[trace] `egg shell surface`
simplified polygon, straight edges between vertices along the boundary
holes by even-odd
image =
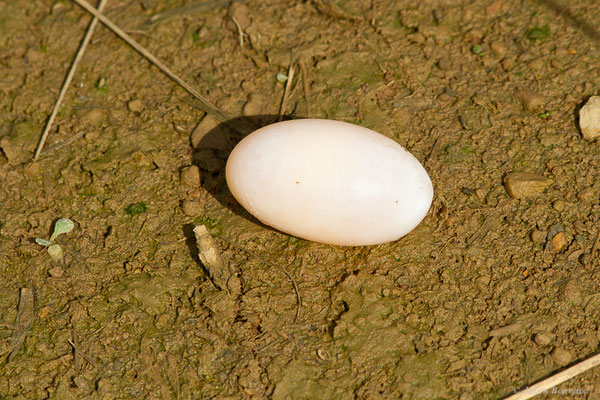
[[[226,179],[231,192],[240,204],[263,223],[284,232],[307,240],[336,245],[356,246],[377,244],[395,240],[405,235],[418,225],[428,212],[433,196],[433,187],[427,172],[415,157],[393,140],[367,128],[344,122],[321,119],[301,119],[275,123],[258,129],[240,141],[229,156],[226,167]]]

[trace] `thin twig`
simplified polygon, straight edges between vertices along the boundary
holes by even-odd
[[[231,18],[234,23],[235,24],[238,31],[239,37],[240,50],[241,49],[243,49],[244,39],[244,34],[240,24],[239,23],[236,19],[236,18],[232,16]]]
[[[277,121],[281,121],[282,117],[285,112],[287,101],[292,84],[292,81],[294,77],[294,72],[295,70],[294,65],[291,61],[290,64],[288,71],[288,76],[281,104]]]
[[[93,17],[89,25],[82,42],[77,52],[65,79],[58,97],[50,116],[47,122],[33,157],[33,161],[37,160],[42,150],[50,130],[57,114],[60,109],[62,102],[76,70],[89,43],[98,21],[97,17]],[[105,5],[106,0],[100,0],[98,6],[98,10],[101,12]]]
[[[293,286],[295,292],[297,305],[296,311],[293,322],[294,324],[296,323],[299,316],[300,311],[301,307],[301,300],[299,291],[296,283],[292,275],[284,269],[280,267],[279,268],[290,280]]]
[[[75,344],[71,339],[67,339],[67,341],[73,348],[76,353],[77,354],[81,355],[82,358],[87,361],[90,365],[96,369],[98,369],[98,366],[91,356],[81,350],[78,345]]]
[[[204,111],[210,113],[223,122],[228,123],[231,118],[212,104],[190,85],[172,71],[163,63],[121,29],[103,14],[99,12],[83,0],[72,0],[88,12],[96,17],[112,31],[171,79],[181,86],[185,90],[197,99],[201,104]],[[238,133],[244,133],[238,131],[237,127],[231,123],[227,125]]]
[[[44,157],[44,156],[62,148],[70,144],[80,138],[83,137],[86,132],[83,130],[79,132],[64,140],[56,142],[48,147],[45,148],[40,154],[40,156]]]
[[[600,365],[600,353],[593,356],[539,382],[531,386],[524,390],[504,398],[504,400],[527,400],[552,388],[598,365]]]
[[[73,364],[77,370],[80,369],[80,361],[79,350],[75,343],[77,343],[76,335],[74,329],[72,329],[71,334],[71,342],[73,349]]]

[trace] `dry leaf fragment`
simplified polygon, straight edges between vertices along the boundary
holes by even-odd
[[[35,320],[35,288],[21,288],[16,320],[14,329],[9,347],[8,361],[10,361],[22,346]]]

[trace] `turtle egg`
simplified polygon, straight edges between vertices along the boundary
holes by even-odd
[[[336,245],[356,246],[377,244],[395,240],[407,234],[420,223],[429,210],[433,195],[432,183],[426,171],[415,157],[393,140],[367,128],[343,122],[320,119],[301,119],[276,123],[256,130],[239,142],[230,155],[226,167],[226,179],[231,192],[240,204],[263,223],[286,233],[312,241]]]

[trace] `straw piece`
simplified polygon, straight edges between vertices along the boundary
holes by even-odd
[[[505,400],[526,400],[543,393],[552,388],[600,364],[600,353],[593,356],[541,381],[523,390],[503,399]]]
[[[14,329],[8,349],[8,356],[7,360],[11,361],[22,346],[36,318],[36,293],[35,288],[29,288],[25,287],[20,289],[20,294],[19,303],[17,309],[17,314]]]
[[[295,71],[294,65],[290,60],[290,65],[288,71],[288,76],[281,104],[280,103],[280,108],[278,116],[277,121],[281,121],[285,112],[287,104],[288,97],[290,92]]]
[[[76,69],[90,41],[98,20],[94,17],[90,23],[80,46],[77,52],[66,77],[56,102],[40,139],[38,145],[34,154],[33,161],[37,160],[42,150],[50,130],[57,114],[60,109],[62,102],[73,77]],[[101,11],[104,7],[106,0],[100,0],[97,8]]]
[[[203,111],[210,113],[223,122],[228,122],[231,118],[213,105],[197,91],[172,71],[164,64],[147,50],[100,12],[83,0],[72,0],[88,12],[100,20],[107,27],[149,61],[162,71],[166,75],[193,96],[200,101],[203,107]],[[234,126],[230,126],[237,132],[238,128]]]
[[[241,294],[241,282],[234,272],[229,266],[225,266],[220,256],[220,253],[214,240],[208,231],[205,225],[197,225],[193,230],[196,240],[199,258],[208,273],[209,277],[215,286],[221,290],[226,290],[230,296],[230,300],[234,301],[237,296]]]

